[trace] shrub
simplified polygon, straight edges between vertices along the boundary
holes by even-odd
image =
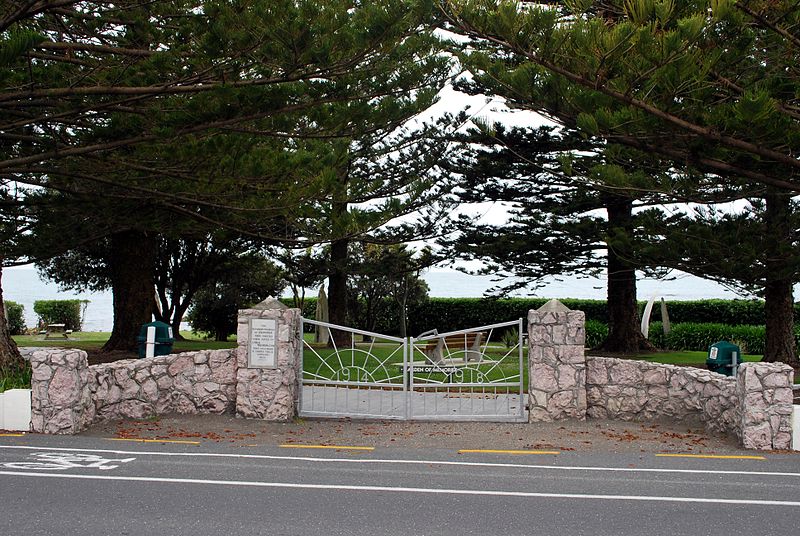
[[[34,312],[38,315],[40,326],[45,326],[49,324],[64,324],[66,330],[80,331],[82,327],[83,314],[89,301],[73,299],[75,300],[40,300],[34,302]]]
[[[748,325],[730,325],[718,323],[683,323],[673,324],[669,334],[663,335],[661,322],[655,322],[650,324],[649,339],[656,347],[673,350],[706,351],[714,343],[725,340],[738,345],[743,353],[756,354],[763,354],[765,346],[765,327]]]
[[[11,335],[20,335],[24,333],[26,329],[24,317],[24,305],[11,301],[5,301],[4,304],[6,308],[6,317]]]
[[[715,323],[731,325],[761,325],[765,324],[764,305],[763,300],[732,300],[712,299],[710,300],[682,301],[667,301],[668,314],[671,322],[676,323]],[[661,320],[661,312],[657,303],[651,315],[652,320]],[[800,319],[800,308],[795,307],[795,317]],[[640,303],[640,313],[644,306]]]
[[[658,348],[689,349],[676,347],[688,345],[700,350],[708,349],[700,343],[715,336],[720,337],[708,344],[721,340],[739,339],[751,353],[761,353],[763,349],[763,329],[764,319],[763,300],[700,300],[667,302],[669,316],[674,332],[678,325],[690,324],[726,326],[726,329],[699,327],[692,329],[683,327],[666,339],[662,331],[660,306],[654,307],[651,317],[650,330],[650,339]],[[435,328],[441,332],[452,331],[510,321],[519,318],[527,319],[528,311],[542,306],[547,300],[543,298],[490,299],[486,298],[432,298],[409,308],[409,334],[414,335]],[[608,314],[605,300],[562,299],[562,303],[571,309],[583,311],[586,315],[586,346],[597,347],[607,335]],[[393,335],[399,332],[396,320],[388,317],[378,318],[375,323],[377,332]],[[305,298],[302,317],[313,319],[316,307],[316,297]],[[639,302],[640,315],[646,302]],[[291,306],[291,299],[284,299],[284,303]],[[356,328],[366,329],[366,326],[355,325]],[[312,326],[307,325],[305,330],[310,331]],[[800,304],[795,310],[800,314]],[[756,327],[755,331],[746,327]]]
[[[29,362],[25,361],[25,365],[21,370],[17,369],[9,371],[0,369],[0,393],[13,389],[31,389],[31,383],[32,369]]]
[[[595,320],[587,320],[585,324],[585,346],[589,348],[594,348],[603,343],[608,335],[608,327],[605,323]]]
[[[477,298],[432,298],[409,309],[409,333],[415,334],[435,328],[442,332],[452,331],[510,321],[519,318],[527,319],[528,311],[542,306],[549,300],[542,298],[523,298],[501,299]],[[571,309],[585,311],[587,319],[607,322],[608,316],[605,301],[592,300],[562,299],[562,303]]]
[[[507,330],[501,333],[500,338],[501,343],[507,348],[510,349],[520,344],[519,330],[516,328],[512,328],[514,329]]]

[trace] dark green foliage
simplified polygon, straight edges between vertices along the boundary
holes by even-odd
[[[730,300],[714,299],[712,300],[684,301],[667,302],[668,315],[671,322],[676,323],[694,322],[705,323],[719,323],[733,325],[764,325],[764,302],[760,300]],[[660,307],[655,306],[651,317],[654,321],[661,319]],[[795,319],[800,316],[800,306],[795,306]]]
[[[585,347],[590,348],[594,348],[600,346],[605,340],[608,335],[608,325],[597,320],[588,319],[585,324]]]
[[[81,331],[82,327],[82,318],[85,308],[89,301],[73,299],[74,300],[39,300],[34,302],[34,312],[38,315],[40,326],[45,327],[49,324],[64,324],[66,330]]]
[[[521,298],[509,299],[465,298],[432,298],[409,309],[409,333],[413,335],[435,328],[442,332],[451,331],[510,321],[521,318],[527,320],[528,310],[539,308],[549,300],[541,298],[525,299]],[[606,302],[598,300],[585,300],[563,299],[562,303],[571,309],[584,311],[588,319],[607,322]]]
[[[363,244],[356,244],[350,256],[352,267],[349,279],[350,295],[350,314],[353,323],[364,325],[366,330],[376,332],[379,317],[394,318],[393,325],[399,326],[399,335],[403,337],[407,336],[407,322],[409,309],[428,300],[428,286],[420,277],[422,270],[432,265],[436,261],[428,248],[417,255],[404,244],[387,245]]]
[[[15,369],[7,371],[3,370],[0,370],[0,393],[12,389],[31,389],[31,384],[32,368],[28,362],[25,362],[25,366],[19,369]]]
[[[528,311],[542,306],[548,300],[543,298],[517,298],[496,300],[479,298],[430,298],[426,301],[409,308],[409,331],[411,335],[435,328],[442,332],[509,321],[519,318],[527,319]],[[743,331],[745,327],[761,328],[763,339],[764,303],[760,300],[715,300],[679,301],[667,302],[669,318],[675,330],[677,324],[693,323],[737,326]],[[562,299],[561,302],[571,309],[586,312],[586,347],[598,346],[607,334],[608,317],[605,300]],[[664,347],[660,318],[660,308],[655,306],[651,315],[650,340],[658,347]],[[397,333],[396,320],[381,317],[376,320],[376,331],[387,334]],[[317,298],[306,298],[303,309],[303,317],[314,319]],[[795,316],[800,319],[800,303],[795,308]],[[282,299],[287,305],[292,306],[292,299]],[[644,308],[646,302],[639,302],[640,313]],[[365,326],[355,325],[362,330]]]
[[[19,335],[24,333],[26,329],[24,315],[24,305],[11,301],[5,301],[4,304],[6,308],[6,318],[8,323],[8,327],[11,335]]]
[[[765,348],[765,325],[730,325],[719,323],[688,323],[674,324],[669,334],[664,335],[660,321],[650,325],[650,340],[659,348],[672,350],[705,351],[713,344],[720,341],[728,341],[740,346],[743,353],[763,355]],[[796,340],[800,335],[797,331],[795,335]]]
[[[248,255],[230,261],[220,277],[202,288],[197,294],[187,317],[192,327],[193,332],[205,332],[214,336],[217,341],[225,341],[229,335],[236,332],[238,310],[255,304],[268,297],[280,295],[284,285],[279,268],[266,259],[255,255]]]

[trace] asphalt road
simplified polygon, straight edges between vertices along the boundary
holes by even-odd
[[[69,534],[382,535],[523,535],[737,535],[796,534],[800,510],[800,456],[789,453],[728,452],[721,454],[660,453],[656,449],[622,450],[525,450],[497,449],[403,444],[393,447],[304,442],[280,444],[181,440],[128,440],[92,433],[73,437],[28,435],[0,437],[0,502],[3,506],[2,534]]]

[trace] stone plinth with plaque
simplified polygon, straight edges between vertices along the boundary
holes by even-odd
[[[297,411],[298,385],[300,374],[302,345],[301,340],[301,315],[299,309],[290,309],[276,299],[270,297],[252,308],[239,311],[237,338],[238,342],[237,359],[237,387],[236,412],[238,416],[276,421],[288,421],[295,417]]]

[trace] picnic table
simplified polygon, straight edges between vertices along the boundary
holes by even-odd
[[[45,340],[51,340],[68,339],[68,335],[73,331],[65,329],[65,324],[61,323],[56,323],[54,324],[47,324],[45,331]]]

